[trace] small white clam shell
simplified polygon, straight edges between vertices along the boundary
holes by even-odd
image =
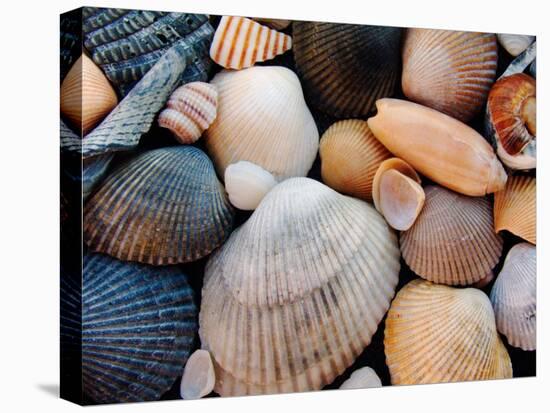
[[[531,45],[535,39],[535,36],[527,35],[505,34],[498,34],[497,36],[498,40],[501,45],[509,54],[513,56],[517,56],[527,49]]]
[[[381,380],[373,369],[369,367],[363,367],[353,372],[349,378],[340,386],[340,389],[354,389],[369,388],[382,387]]]
[[[226,190],[228,193],[230,202],[236,207],[243,210],[255,210],[263,198],[277,183],[273,175],[256,164],[246,161],[240,161],[236,163],[229,165],[226,169],[224,178]]]
[[[215,384],[215,373],[213,364],[209,352],[202,349],[197,350],[191,355],[186,364],[180,386],[180,394],[183,399],[199,399],[211,393]]]

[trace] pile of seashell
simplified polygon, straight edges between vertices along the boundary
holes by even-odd
[[[62,279],[62,345],[68,350],[80,343],[83,392],[88,403],[108,403],[176,398],[257,394],[507,378],[534,374],[536,335],[536,41],[530,36],[399,28],[84,7],[81,12],[83,34],[80,44],[70,31],[62,31],[61,136],[63,179],[78,188],[78,199],[62,192],[63,217],[83,213],[83,285],[66,275]],[[62,28],[79,26],[62,20]]]

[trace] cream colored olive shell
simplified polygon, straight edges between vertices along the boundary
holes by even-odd
[[[480,290],[473,288],[460,289],[433,283],[418,279],[410,282],[398,292],[387,315],[384,336],[384,348],[392,384],[419,384],[512,378],[512,367],[510,358],[496,330],[495,319],[489,298]]]
[[[419,184],[421,183],[421,179],[413,168],[406,162],[401,159],[393,157],[385,160],[381,162],[374,176],[372,188],[372,196],[373,202],[377,210],[380,211],[380,199],[379,192],[380,180],[384,172],[392,169],[398,171],[404,175],[412,179]]]
[[[226,190],[228,194],[230,202],[236,207],[243,210],[254,210],[259,204],[264,197],[277,183],[274,177],[268,172],[259,166],[247,161],[241,161],[230,165],[226,168],[224,180]]]
[[[426,200],[423,208],[411,229],[400,234],[400,245],[403,258],[412,271],[427,280],[448,285],[467,285],[472,284],[486,277],[497,264],[502,253],[503,242],[500,236],[494,233],[491,204],[486,197],[473,198],[461,195],[438,186],[427,186],[425,190]]]
[[[406,97],[416,102],[432,108],[464,122],[471,120],[484,106],[491,86],[495,78],[497,66],[497,42],[495,34],[431,29],[409,28],[406,33],[403,51],[402,89]]]
[[[391,156],[387,150],[374,136],[370,130],[366,121],[351,119],[336,122],[329,127],[321,137],[319,152],[321,160],[321,171],[323,182],[337,191],[368,201],[372,201],[372,187],[374,175],[381,162]]]
[[[283,67],[273,66],[269,67],[254,67],[238,71],[222,71],[213,78],[212,82],[218,89],[219,96],[218,115],[215,121],[205,133],[206,145],[220,176],[224,175],[225,169],[228,165],[243,160],[255,163],[274,175],[279,180],[290,177],[307,175],[315,159],[319,143],[319,134],[313,118],[305,102],[299,80],[292,71]]]
[[[369,388],[382,387],[381,380],[373,369],[369,367],[364,367],[354,371],[351,375],[340,387],[340,389],[354,389]]]
[[[497,34],[498,40],[501,45],[511,56],[515,57],[519,55],[529,47],[535,40],[535,36],[528,35],[506,34]]]
[[[202,82],[191,82],[180,87],[173,92],[168,101],[165,108],[161,111],[158,117],[159,126],[166,128],[172,131],[179,141],[184,144],[189,144],[193,143],[199,139],[204,131],[209,127],[216,117],[218,96],[215,86]]]
[[[510,176],[505,189],[494,194],[494,219],[495,231],[499,232],[503,230],[506,230],[516,235],[533,244],[536,244],[536,178],[524,175]]]
[[[190,356],[186,363],[180,385],[180,395],[182,399],[199,399],[211,393],[215,384],[215,373],[213,364],[210,355],[206,350],[198,349]]]
[[[506,336],[509,344],[524,350],[536,350],[536,247],[528,243],[521,243],[515,245],[508,253],[504,265],[493,286],[490,297],[495,312],[497,327],[500,332]]]
[[[409,163],[414,169],[441,185],[460,193],[472,196],[480,196],[502,189],[505,184],[507,175],[489,143],[476,131],[460,121],[429,108],[403,100],[384,98],[376,102],[378,112],[376,116],[368,119],[368,125],[376,137],[393,154]]]
[[[213,61],[228,69],[240,69],[250,67],[256,63],[272,59],[276,56],[289,50],[292,46],[292,40],[290,36],[286,35],[245,17],[223,16],[216,30],[210,49],[210,56]]]
[[[373,207],[363,201],[342,195],[319,182],[308,178],[294,178],[283,181],[270,191],[249,219],[233,233],[226,243],[212,255],[206,266],[200,317],[200,335],[202,347],[210,352],[214,360],[217,381],[215,391],[222,396],[316,390],[331,382],[349,366],[368,344],[388,308],[396,287],[400,265],[396,237]]]
[[[87,56],[84,53],[74,64],[63,81],[60,92],[61,112],[78,132],[85,135],[97,125],[118,103],[118,98],[113,88],[99,67]]]

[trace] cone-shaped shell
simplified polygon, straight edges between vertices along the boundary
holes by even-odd
[[[516,235],[533,244],[536,244],[536,178],[528,176],[519,175],[510,177],[504,190],[495,193],[494,202],[494,219],[495,231],[499,232],[503,230],[506,230]]]
[[[403,51],[403,62],[402,85],[403,93],[411,100],[439,111],[466,123],[482,110],[495,77],[497,66],[497,43],[495,34],[412,28],[407,30]]]
[[[400,55],[400,46],[402,29],[389,27],[343,24],[307,22],[293,22],[293,48],[297,71],[302,81],[307,99],[317,108],[326,113],[340,118],[349,117],[360,117],[368,115],[374,108],[375,101],[380,98],[392,95],[400,75],[401,60]]]
[[[83,54],[74,64],[63,81],[60,92],[61,110],[62,115],[68,120],[78,133],[85,135],[92,129],[117,105],[118,101],[116,93],[103,73],[93,62],[90,58]]]
[[[165,103],[172,92],[178,85],[189,57],[187,47],[178,45],[167,51],[151,70],[146,74],[111,113],[83,140],[82,153],[84,157],[88,157],[115,151],[129,150],[137,146],[143,134],[148,132],[156,116]]]
[[[421,183],[421,179],[413,168],[406,162],[399,158],[393,158],[387,159],[380,163],[379,167],[377,169],[373,179],[372,190],[372,196],[373,202],[377,210],[381,212],[380,203],[380,196],[379,192],[380,186],[380,181],[382,176],[386,171],[393,170],[397,171],[406,176],[410,178],[414,181],[419,184]]]
[[[223,16],[215,33],[210,50],[210,56],[213,61],[225,68],[230,69],[241,69],[253,66],[255,63],[273,59],[275,57],[288,51],[292,46],[292,40],[290,36],[276,31],[245,17]]]
[[[191,82],[175,90],[170,97],[165,108],[160,113],[158,119],[159,126],[166,128],[172,131],[179,141],[184,144],[190,144],[198,140],[204,131],[209,127],[216,117],[217,113],[217,109],[218,95],[215,86],[202,82]]]
[[[381,380],[373,369],[369,367],[364,367],[354,371],[351,375],[340,387],[340,389],[354,389],[369,388],[382,387]]]
[[[236,207],[243,210],[254,210],[265,196],[277,183],[273,176],[262,168],[252,163],[245,161],[240,161],[236,163],[229,165],[226,169],[224,178],[225,186],[230,202]]]
[[[481,196],[504,188],[507,176],[503,167],[488,142],[476,131],[460,121],[432,109],[410,102],[402,100],[385,98],[377,101],[378,114],[368,119],[368,124],[372,132],[390,152],[406,161],[416,170],[434,181],[455,191],[472,196]]]
[[[528,35],[506,34],[497,34],[498,40],[501,45],[510,55],[515,57],[519,55],[529,47],[535,40],[535,36]]]
[[[193,57],[179,77],[182,83],[207,80],[212,63],[208,55],[208,51],[215,31],[210,24],[207,15],[141,10],[132,10],[88,7],[84,10],[81,25],[84,38],[84,45],[91,55],[94,62],[101,67],[111,82],[117,86],[120,96],[125,96],[134,86],[172,46],[177,45],[186,49]]]
[[[497,327],[500,332],[506,336],[509,344],[524,350],[536,350],[536,247],[527,243],[520,243],[511,248],[507,256],[502,270],[499,274],[491,291],[490,297],[495,313]]]
[[[183,367],[192,348],[197,326],[196,317],[197,311],[193,301],[193,293],[183,272],[176,266],[157,268],[135,263],[124,263],[101,254],[89,254],[84,257],[82,288],[82,378],[84,394],[96,402],[101,403],[136,402],[140,401],[157,400],[170,388],[183,371]]]
[[[247,394],[293,392],[319,389],[331,382],[348,367],[369,343],[388,307],[398,280],[399,253],[395,236],[378,213],[366,202],[342,195],[319,182],[306,178],[293,178],[280,183],[268,194],[245,224],[233,232],[227,242],[211,256],[206,268],[200,317],[201,346],[211,352],[216,370],[216,392],[223,396]]]
[[[180,394],[183,399],[198,399],[207,395],[212,392],[215,384],[215,376],[214,367],[210,355],[206,350],[198,349],[191,355],[186,363],[180,386]]]
[[[503,241],[494,231],[490,200],[484,197],[475,198],[461,195],[437,186],[427,186],[425,190],[425,205],[411,229],[400,234],[400,245],[403,258],[409,267],[422,278],[438,283],[452,285],[467,285],[472,284],[486,277],[497,264],[502,253]]]
[[[487,104],[486,119],[486,133],[496,147],[497,153],[504,164],[513,169],[526,170],[536,168],[536,80],[524,73],[518,73],[500,79],[495,83],[490,92]]]
[[[212,83],[218,88],[219,100],[217,118],[205,133],[206,145],[220,176],[223,176],[228,165],[243,160],[255,163],[274,175],[278,180],[290,177],[307,175],[316,157],[319,141],[319,134],[313,118],[305,102],[299,80],[293,72],[283,67],[273,66],[269,67],[253,67],[238,71],[222,71],[213,78]]]
[[[273,29],[278,30],[283,30],[287,28],[293,22],[290,20],[282,19],[260,18],[255,17],[252,19],[262,24],[264,24]]]
[[[372,201],[372,186],[374,175],[381,162],[391,156],[387,150],[374,136],[370,130],[366,121],[353,119],[339,121],[330,126],[323,135],[320,142],[321,171],[323,182],[337,191],[368,201]]]
[[[218,179],[209,158],[200,149],[189,146],[177,146],[148,151],[123,164],[106,178],[86,204],[84,212],[84,240],[92,250],[109,254],[121,260],[137,261],[157,265],[171,264],[194,261],[207,255],[224,241],[232,227],[234,212]]]
[[[512,367],[510,358],[497,332],[493,310],[489,299],[482,291],[472,288],[460,289],[416,279],[409,283],[398,292],[387,315],[384,336],[384,345],[387,364],[390,372],[392,385],[421,384],[512,378]]]

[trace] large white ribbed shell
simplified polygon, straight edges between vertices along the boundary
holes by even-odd
[[[491,205],[486,197],[470,197],[459,194],[438,186],[427,186],[425,190],[425,204],[414,224],[409,230],[401,232],[400,245],[403,257],[408,266],[417,274],[426,280],[449,285],[467,285],[475,283],[489,275],[500,259],[503,243],[502,238],[494,232]]]
[[[515,347],[519,347],[524,350],[536,350],[536,247],[528,243],[520,243],[511,248],[507,256],[502,270],[496,280],[490,295],[495,313],[498,330],[507,337],[509,344]]]
[[[460,289],[416,279],[400,290],[393,301],[386,320],[384,343],[387,364],[390,372],[392,384],[420,384],[508,378],[512,378],[512,367],[510,358],[496,330],[495,319],[489,298],[480,290],[473,288]]]
[[[240,69],[253,66],[257,62],[261,62],[272,59],[278,55],[287,52],[292,46],[292,40],[290,36],[286,35],[245,17],[223,16],[215,33],[210,50],[210,56],[212,60],[227,69]]]
[[[274,175],[277,180],[295,176],[306,176],[315,159],[319,143],[319,134],[313,118],[305,102],[300,83],[296,75],[290,70],[283,67],[273,66],[269,67],[253,67],[238,71],[222,71],[213,78],[212,83],[217,86],[219,96],[217,118],[205,133],[206,145],[220,176],[224,175],[225,169],[228,165],[243,160],[255,163]]]
[[[396,237],[373,207],[363,201],[341,195],[319,182],[306,178],[287,179],[270,191],[248,221],[234,232],[225,244],[211,256],[206,268],[200,317],[200,334],[202,347],[209,350],[214,360],[217,381],[215,391],[222,396],[316,390],[331,382],[349,366],[368,344],[388,308],[398,280],[399,260]]]

